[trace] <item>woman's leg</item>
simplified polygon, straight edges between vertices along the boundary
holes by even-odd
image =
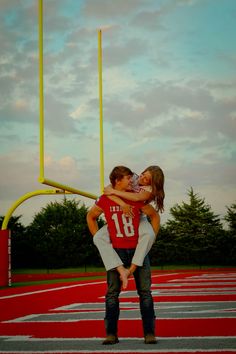
[[[112,243],[111,245],[109,234],[107,229],[107,225],[105,225],[100,229],[99,229],[95,235],[94,234],[93,241],[94,243],[98,249],[105,267],[106,271],[116,268],[122,265],[123,265],[123,263],[117,253],[113,248]]]
[[[139,231],[139,237],[137,246],[131,263],[137,266],[142,266],[145,256],[147,255],[151,248],[156,238],[156,236],[151,225],[148,221],[146,217],[142,216],[141,216],[140,220]]]

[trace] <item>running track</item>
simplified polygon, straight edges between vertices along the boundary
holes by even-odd
[[[236,353],[236,270],[220,271],[174,272],[167,273],[163,272],[153,273],[153,284],[152,288],[157,318],[156,325],[157,345],[143,345],[142,330],[137,297],[133,280],[130,280],[128,290],[121,294],[121,314],[119,324],[119,335],[120,343],[113,346],[104,346],[100,343],[105,335],[103,322],[104,314],[104,296],[106,289],[105,279],[94,281],[87,281],[59,283],[51,285],[38,285],[16,288],[9,288],[0,290],[0,354],[5,353],[64,353],[174,353],[182,354],[191,353]]]

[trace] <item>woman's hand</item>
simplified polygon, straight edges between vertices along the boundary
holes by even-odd
[[[134,217],[133,208],[134,207],[128,204],[125,204],[121,206],[122,210],[124,215],[128,217],[132,217],[130,218]]]
[[[111,185],[109,185],[105,187],[104,190],[104,194],[107,195],[111,195],[115,194],[114,191],[114,190]]]

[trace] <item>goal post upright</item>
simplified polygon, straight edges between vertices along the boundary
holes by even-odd
[[[40,167],[39,182],[43,184],[44,176],[44,80],[43,71],[44,73],[43,66],[43,0],[38,0],[38,35],[39,69],[39,122],[40,129],[39,136],[39,147]]]
[[[11,286],[11,232],[8,228],[8,224],[11,217],[16,208],[26,200],[32,197],[39,195],[68,194],[77,194],[95,200],[97,195],[68,186],[54,181],[50,179],[45,178],[44,171],[44,90],[43,55],[43,0],[38,0],[38,35],[39,57],[39,123],[40,127],[39,138],[39,157],[40,161],[38,182],[56,188],[51,190],[45,190],[41,189],[27,193],[16,200],[8,210],[3,220],[0,231],[0,286]],[[104,161],[103,138],[103,118],[102,95],[102,31],[98,30],[98,53],[99,87],[100,126],[100,185],[101,193],[103,193],[104,185]]]
[[[102,31],[100,28],[98,31],[98,69],[99,89],[99,110],[100,140],[100,190],[101,194],[103,194],[104,186],[104,154],[103,133],[103,97],[102,76]]]
[[[53,180],[45,177],[44,165],[44,129],[45,131],[44,122],[44,68],[43,61],[44,63],[43,42],[43,0],[38,0],[38,46],[39,68],[38,72],[39,78],[39,124],[40,128],[39,137],[39,155],[40,163],[39,176],[38,181],[42,184],[44,184],[55,188],[59,188],[67,193],[77,194],[91,199],[96,199],[97,196],[89,192],[79,190],[79,189],[68,186]],[[100,131],[102,124],[102,120],[101,122]]]

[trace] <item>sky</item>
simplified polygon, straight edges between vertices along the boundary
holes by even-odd
[[[236,0],[46,0],[44,4],[44,104],[45,130],[45,177],[80,190],[99,195],[100,187],[98,44],[97,31],[102,29],[103,123],[104,145],[104,164],[105,184],[109,183],[109,174],[115,165],[126,165],[138,174],[150,165],[159,165],[165,173],[165,211],[161,218],[163,225],[170,217],[170,208],[184,201],[188,202],[188,192],[190,188],[211,207],[213,212],[223,218],[229,206],[236,202],[236,25]],[[5,215],[14,202],[29,192],[40,189],[53,189],[38,182],[39,172],[39,91],[38,68],[38,0],[0,0],[0,215]],[[21,222],[27,226],[31,223],[35,215],[50,202],[59,201],[64,197],[52,195],[32,197],[23,203],[14,211],[13,216],[22,215]],[[91,207],[95,200],[76,195],[71,196]]]

